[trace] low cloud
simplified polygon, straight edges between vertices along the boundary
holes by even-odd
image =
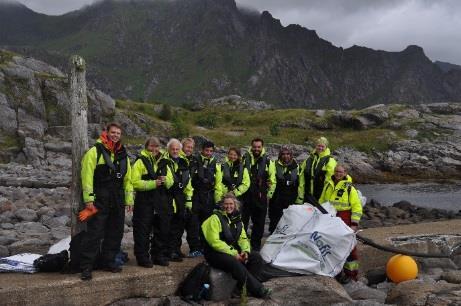
[[[267,10],[284,25],[293,24],[299,24],[312,30],[316,30],[319,36],[338,46],[347,48],[353,45],[359,45],[389,51],[402,51],[407,45],[414,44],[423,47],[429,58],[461,64],[461,1],[455,0],[441,0],[437,1],[427,0],[322,0],[236,0],[239,6],[251,8],[260,11]],[[57,15],[81,8],[82,6],[94,3],[97,0],[19,0],[34,11],[53,15]]]

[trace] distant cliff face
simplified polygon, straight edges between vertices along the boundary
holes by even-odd
[[[226,95],[235,94],[257,100],[263,100],[280,107],[361,107],[378,103],[416,103],[446,101],[461,101],[461,70],[444,70],[429,60],[420,47],[410,46],[401,52],[384,52],[356,46],[346,49],[339,48],[318,37],[315,32],[296,25],[284,27],[266,11],[261,14],[239,10],[233,0],[168,0],[146,1],[140,0],[124,1],[106,0],[80,10],[60,16],[48,16],[34,13],[22,5],[0,4],[0,45],[34,56],[62,68],[66,65],[69,55],[77,53],[85,57],[89,65],[89,77],[98,87],[114,96],[145,100],[155,100],[176,103],[195,102]]]

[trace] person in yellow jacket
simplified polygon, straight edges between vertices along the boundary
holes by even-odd
[[[243,227],[239,210],[239,202],[233,194],[229,193],[224,196],[220,210],[215,210],[211,216],[204,221],[201,227],[203,235],[205,239],[205,258],[212,267],[222,270],[231,274],[234,279],[237,280],[239,289],[245,285],[249,293],[256,297],[265,298],[270,295],[270,290],[264,287],[258,279],[247,270],[252,268],[247,266],[256,261],[252,258],[257,255],[250,253],[250,245],[245,231]]]
[[[214,196],[220,187],[220,183],[222,179],[221,165],[219,164],[214,156],[215,147],[213,142],[209,141],[204,141],[200,155],[191,160],[191,173],[192,185],[194,189],[192,204],[192,212],[197,214],[200,224],[212,214],[215,207],[215,200]]]
[[[269,232],[272,234],[276,228],[279,221],[283,214],[283,210],[287,208],[290,205],[295,203],[298,194],[299,174],[299,165],[293,157],[293,152],[288,146],[283,146],[279,152],[278,160],[275,161],[276,175],[276,181],[277,179],[276,187],[273,198],[269,201]]]
[[[338,164],[335,168],[334,173],[330,180],[326,181],[324,189],[320,198],[319,203],[330,202],[335,208],[337,212],[337,216],[341,218],[352,230],[357,231],[360,220],[362,216],[362,207],[360,198],[356,189],[352,184],[352,178],[347,173],[346,167]],[[359,266],[357,250],[358,249],[354,248],[345,263],[342,274],[338,276],[341,282],[348,282],[350,279],[357,280]]]
[[[133,186],[136,192],[135,203],[133,215],[133,224],[134,252],[138,265],[149,268],[154,264],[164,266],[168,266],[169,262],[169,246],[170,223],[173,212],[173,208],[168,196],[167,191],[173,186],[174,180],[167,161],[164,157],[160,149],[160,141],[155,137],[149,137],[145,143],[145,147],[141,152],[134,164],[131,178]]]
[[[180,155],[182,144],[178,139],[172,138],[167,144],[167,152],[165,153],[165,157],[168,161],[168,165],[173,176],[174,180],[173,186],[168,190],[169,200],[174,208],[174,213],[171,221],[171,225],[169,241],[170,255],[170,261],[181,261],[185,256],[181,251],[182,237],[184,230],[186,207],[191,208],[192,206],[192,200],[193,190],[192,186],[188,159]]]
[[[113,272],[120,272],[121,268],[115,264],[115,256],[120,250],[124,230],[125,210],[124,206],[133,207],[133,190],[130,179],[131,175],[131,168],[125,147],[121,143],[122,127],[116,123],[110,123],[97,141],[95,145],[86,152],[81,162],[81,173],[83,200],[88,211],[97,212],[87,219],[87,231],[82,234],[80,261],[81,275],[81,280],[91,280],[92,272],[102,241],[102,259],[103,269]]]
[[[197,211],[192,210],[192,204],[186,203],[185,218],[184,228],[187,234],[186,237],[189,247],[189,253],[187,257],[193,258],[203,256],[201,244],[200,239],[200,225],[198,213]],[[194,154],[195,142],[193,138],[188,137],[181,140],[182,148],[180,156],[185,158],[188,162],[189,170],[191,170],[196,164],[196,157]]]
[[[235,147],[230,147],[227,153],[225,160],[221,165],[222,177],[222,181],[220,182],[220,186],[215,193],[215,202],[220,202],[226,193],[230,192],[233,193],[241,203],[244,194],[248,189],[250,185],[250,180],[247,167],[245,168],[241,158],[241,150]]]
[[[316,144],[315,148],[310,155],[301,165],[298,192],[298,198],[295,202],[299,204],[306,202],[313,202],[309,200],[312,196],[317,201],[319,200],[326,181],[333,175],[336,164],[336,160],[331,155],[330,149],[328,147],[328,141],[325,137],[321,137],[316,140]]]
[[[261,247],[261,241],[264,233],[264,229],[268,206],[268,201],[272,198],[276,185],[275,166],[274,162],[270,160],[266,154],[264,146],[264,141],[260,138],[256,138],[251,141],[251,149],[244,155],[243,160],[245,166],[248,170],[250,178],[250,186],[248,190],[245,194],[244,204],[242,210],[242,220],[247,231],[250,219],[250,217],[253,224],[251,234],[251,246],[254,251],[259,251]]]

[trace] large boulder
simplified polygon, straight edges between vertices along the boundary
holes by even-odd
[[[451,305],[461,305],[461,297],[458,292],[461,292],[461,285],[457,284],[452,284],[442,281],[436,282],[417,280],[403,282],[398,284],[389,291],[386,299],[386,303],[401,305],[414,306],[424,305],[428,306]]]
[[[345,303],[352,302],[351,298],[342,286],[333,278],[316,275],[312,275],[308,276],[291,277],[275,278],[265,283],[265,286],[272,289],[272,295],[271,300],[277,304],[275,305],[310,305],[308,303],[313,302],[313,305],[330,305],[336,303]]]

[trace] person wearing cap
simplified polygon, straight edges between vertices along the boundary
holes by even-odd
[[[122,128],[118,123],[110,123],[97,141],[95,145],[86,152],[82,160],[81,178],[82,182],[83,200],[86,207],[80,214],[80,220],[87,222],[87,230],[82,233],[80,260],[81,279],[87,281],[92,279],[92,273],[98,253],[101,251],[103,269],[113,272],[121,272],[121,267],[117,265],[115,258],[120,249],[124,231],[125,211],[124,205],[130,212],[133,205],[133,187],[131,183],[131,168],[125,147],[121,144]]]
[[[298,164],[294,159],[292,150],[284,145],[279,152],[278,159],[275,163],[276,173],[276,182],[277,180],[275,191],[273,196],[269,203],[269,233],[273,233],[279,221],[283,214],[283,210],[287,208],[290,205],[295,203],[298,194],[299,172]]]
[[[315,149],[311,152],[309,156],[301,165],[298,192],[298,196],[296,203],[300,204],[306,202],[318,201],[322,193],[324,186],[326,180],[330,180],[331,176],[333,175],[336,164],[336,160],[331,155],[330,149],[328,147],[328,140],[324,137],[319,137],[315,143]]]
[[[169,266],[169,245],[170,223],[173,213],[173,208],[168,196],[168,191],[172,186],[174,182],[170,168],[167,166],[168,160],[163,157],[163,153],[160,148],[160,140],[156,137],[149,137],[145,143],[145,147],[141,152],[133,166],[132,179],[133,186],[136,192],[135,203],[133,215],[133,224],[134,252],[138,265],[143,267],[150,268],[154,264],[164,266]]]
[[[215,193],[218,192],[222,178],[221,166],[217,162],[216,158],[213,156],[215,147],[213,142],[209,141],[205,141],[202,146],[202,149],[200,155],[196,157],[194,162],[191,165],[191,172],[192,186],[194,189],[192,200],[192,209],[193,213],[197,214],[200,224],[212,214],[215,207]]]
[[[334,170],[334,174],[329,181],[327,180],[321,196],[319,200],[320,204],[327,202],[331,203],[337,211],[337,216],[341,218],[352,230],[357,231],[362,214],[362,205],[357,190],[352,184],[352,178],[348,175],[346,166],[338,164]],[[354,248],[345,263],[342,274],[338,276],[340,281],[344,283],[348,282],[351,279],[356,281],[357,279],[359,267],[357,249]]]

